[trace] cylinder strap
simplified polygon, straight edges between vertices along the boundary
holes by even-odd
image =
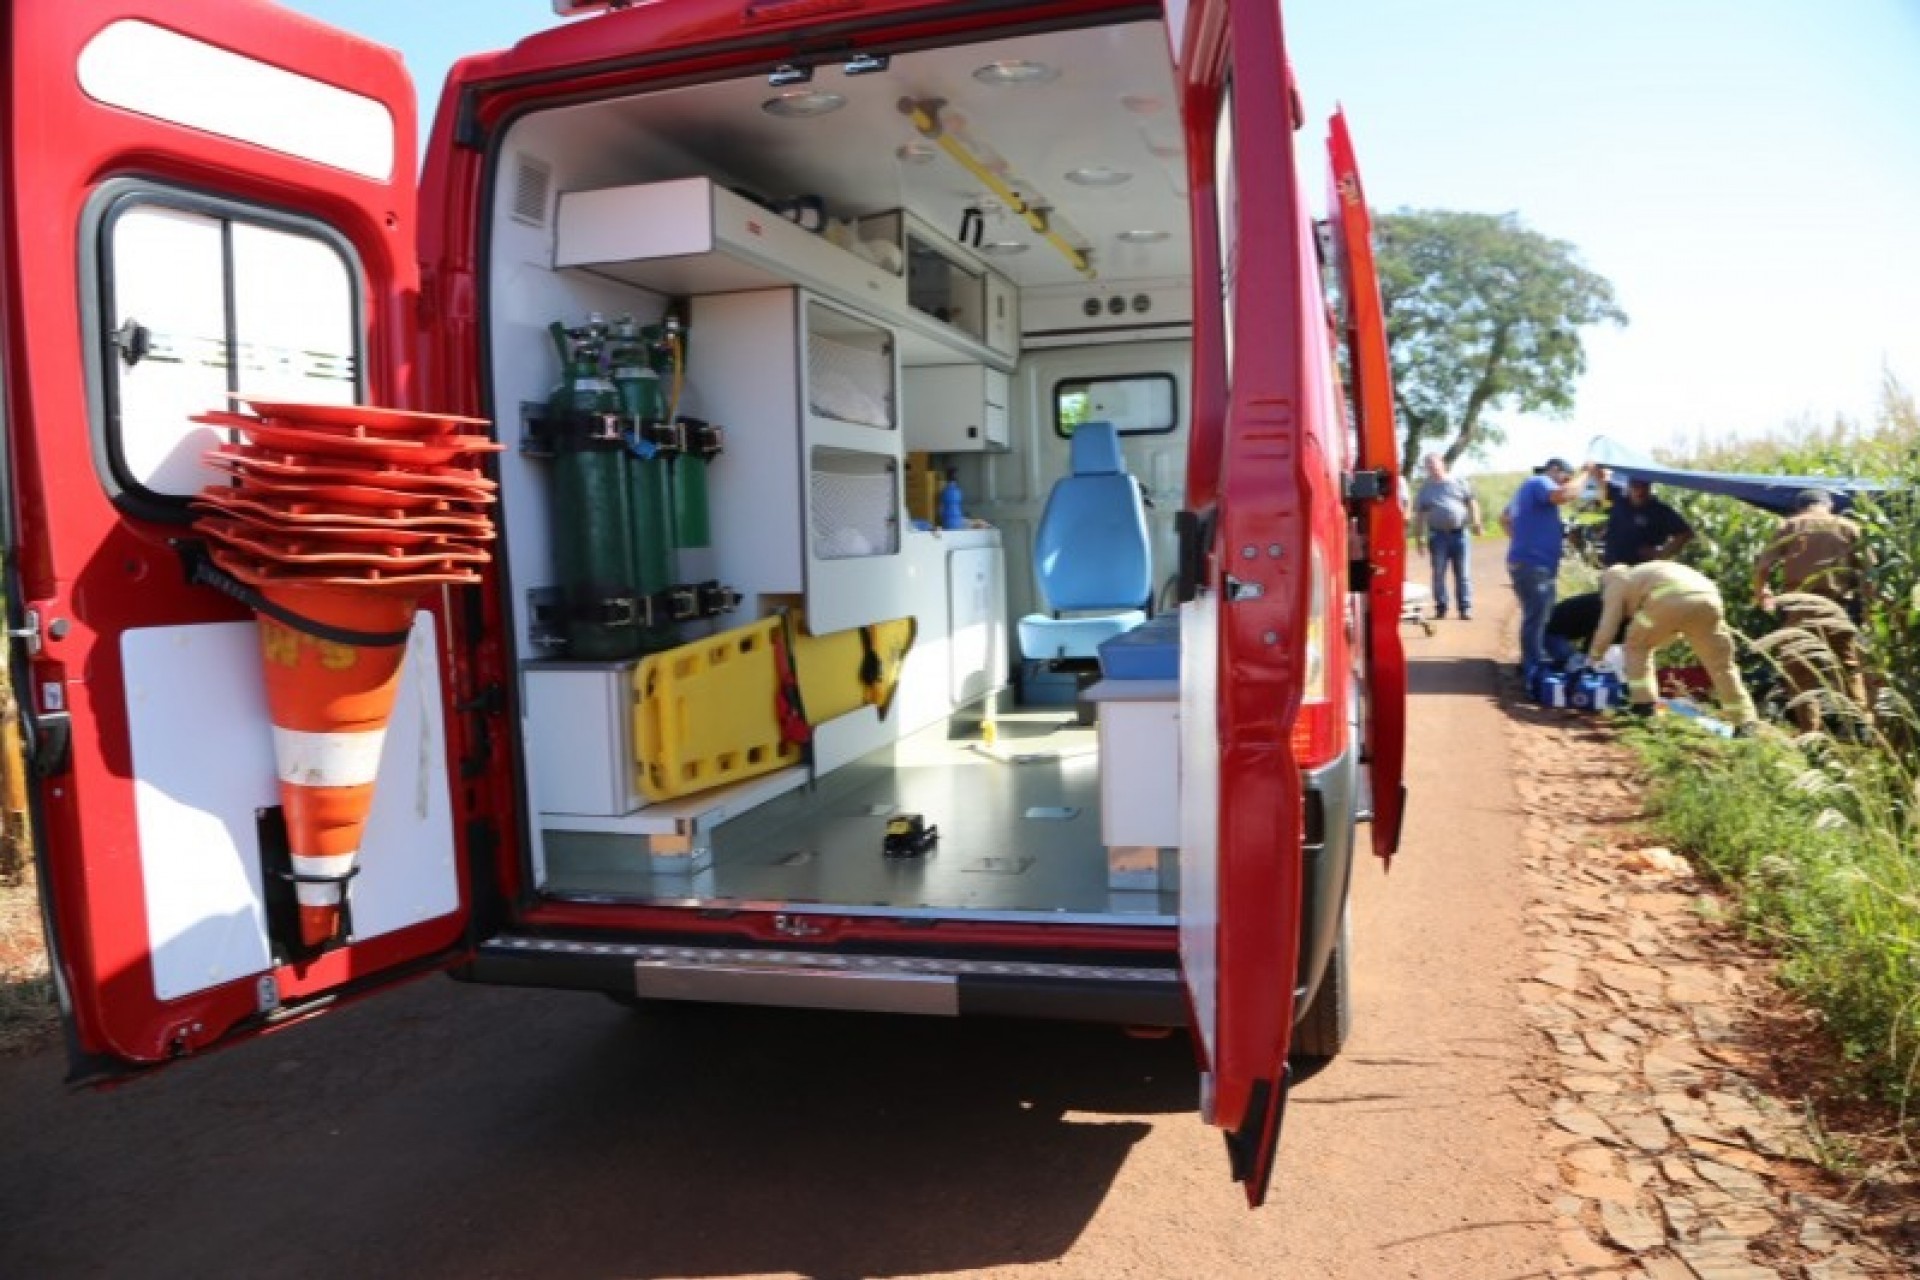
[[[241,604],[290,628],[325,641],[355,647],[391,647],[406,644],[411,633],[406,630],[387,632],[367,632],[338,627],[312,619],[270,601],[253,587],[230,574],[213,562],[204,543],[182,539],[174,544],[184,566],[188,584],[211,587]]]

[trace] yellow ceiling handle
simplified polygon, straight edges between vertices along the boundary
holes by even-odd
[[[1045,210],[1034,206],[1020,195],[999,175],[986,166],[958,140],[947,133],[939,117],[940,101],[902,97],[897,105],[922,136],[938,145],[942,150],[967,170],[1014,213],[1022,218],[1034,232],[1057,249],[1079,273],[1088,279],[1097,278],[1097,273],[1085,254],[1052,229]]]

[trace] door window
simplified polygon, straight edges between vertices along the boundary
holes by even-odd
[[[1166,434],[1177,428],[1177,384],[1172,374],[1153,373],[1105,378],[1076,378],[1059,381],[1054,388],[1054,425],[1056,434],[1068,439],[1083,422],[1105,421],[1113,424],[1119,435]]]
[[[154,194],[121,197],[102,224],[101,255],[105,455],[114,491],[174,505],[222,477],[201,460],[223,434],[190,418],[196,413],[229,407],[229,392],[299,402],[354,403],[359,392],[360,364],[356,265],[344,244],[321,228],[226,202]]]

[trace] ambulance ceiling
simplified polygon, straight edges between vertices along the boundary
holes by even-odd
[[[1031,202],[1053,208],[1052,227],[1089,254],[1101,281],[1183,277],[1189,272],[1184,148],[1166,36],[1159,23],[1140,23],[897,55],[886,69],[850,76],[840,64],[821,64],[807,83],[775,88],[766,77],[661,92],[619,102],[617,135],[644,181],[712,173],[771,201],[817,194],[831,214],[851,217],[904,206],[956,240],[969,205],[985,210],[981,239],[994,266],[1023,286],[1082,281],[1065,257],[1011,212],[957,161],[921,136],[900,108],[901,99],[940,100],[940,117],[951,135]],[[782,117],[764,106],[781,96],[812,93],[845,99],[823,114]],[[791,97],[803,110],[831,102]]]

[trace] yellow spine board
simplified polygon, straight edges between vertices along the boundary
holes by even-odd
[[[802,616],[793,636],[794,662],[807,722],[815,726],[870,706],[879,707],[883,716],[890,705],[918,627],[911,617],[820,635],[806,634]],[[867,650],[860,632],[870,632],[872,649],[880,664],[876,680],[863,679]]]
[[[659,802],[771,772],[802,760],[802,747],[783,739],[778,711],[779,685],[775,642],[784,620],[774,617],[642,659],[635,671],[634,729],[638,788],[649,801]]]

